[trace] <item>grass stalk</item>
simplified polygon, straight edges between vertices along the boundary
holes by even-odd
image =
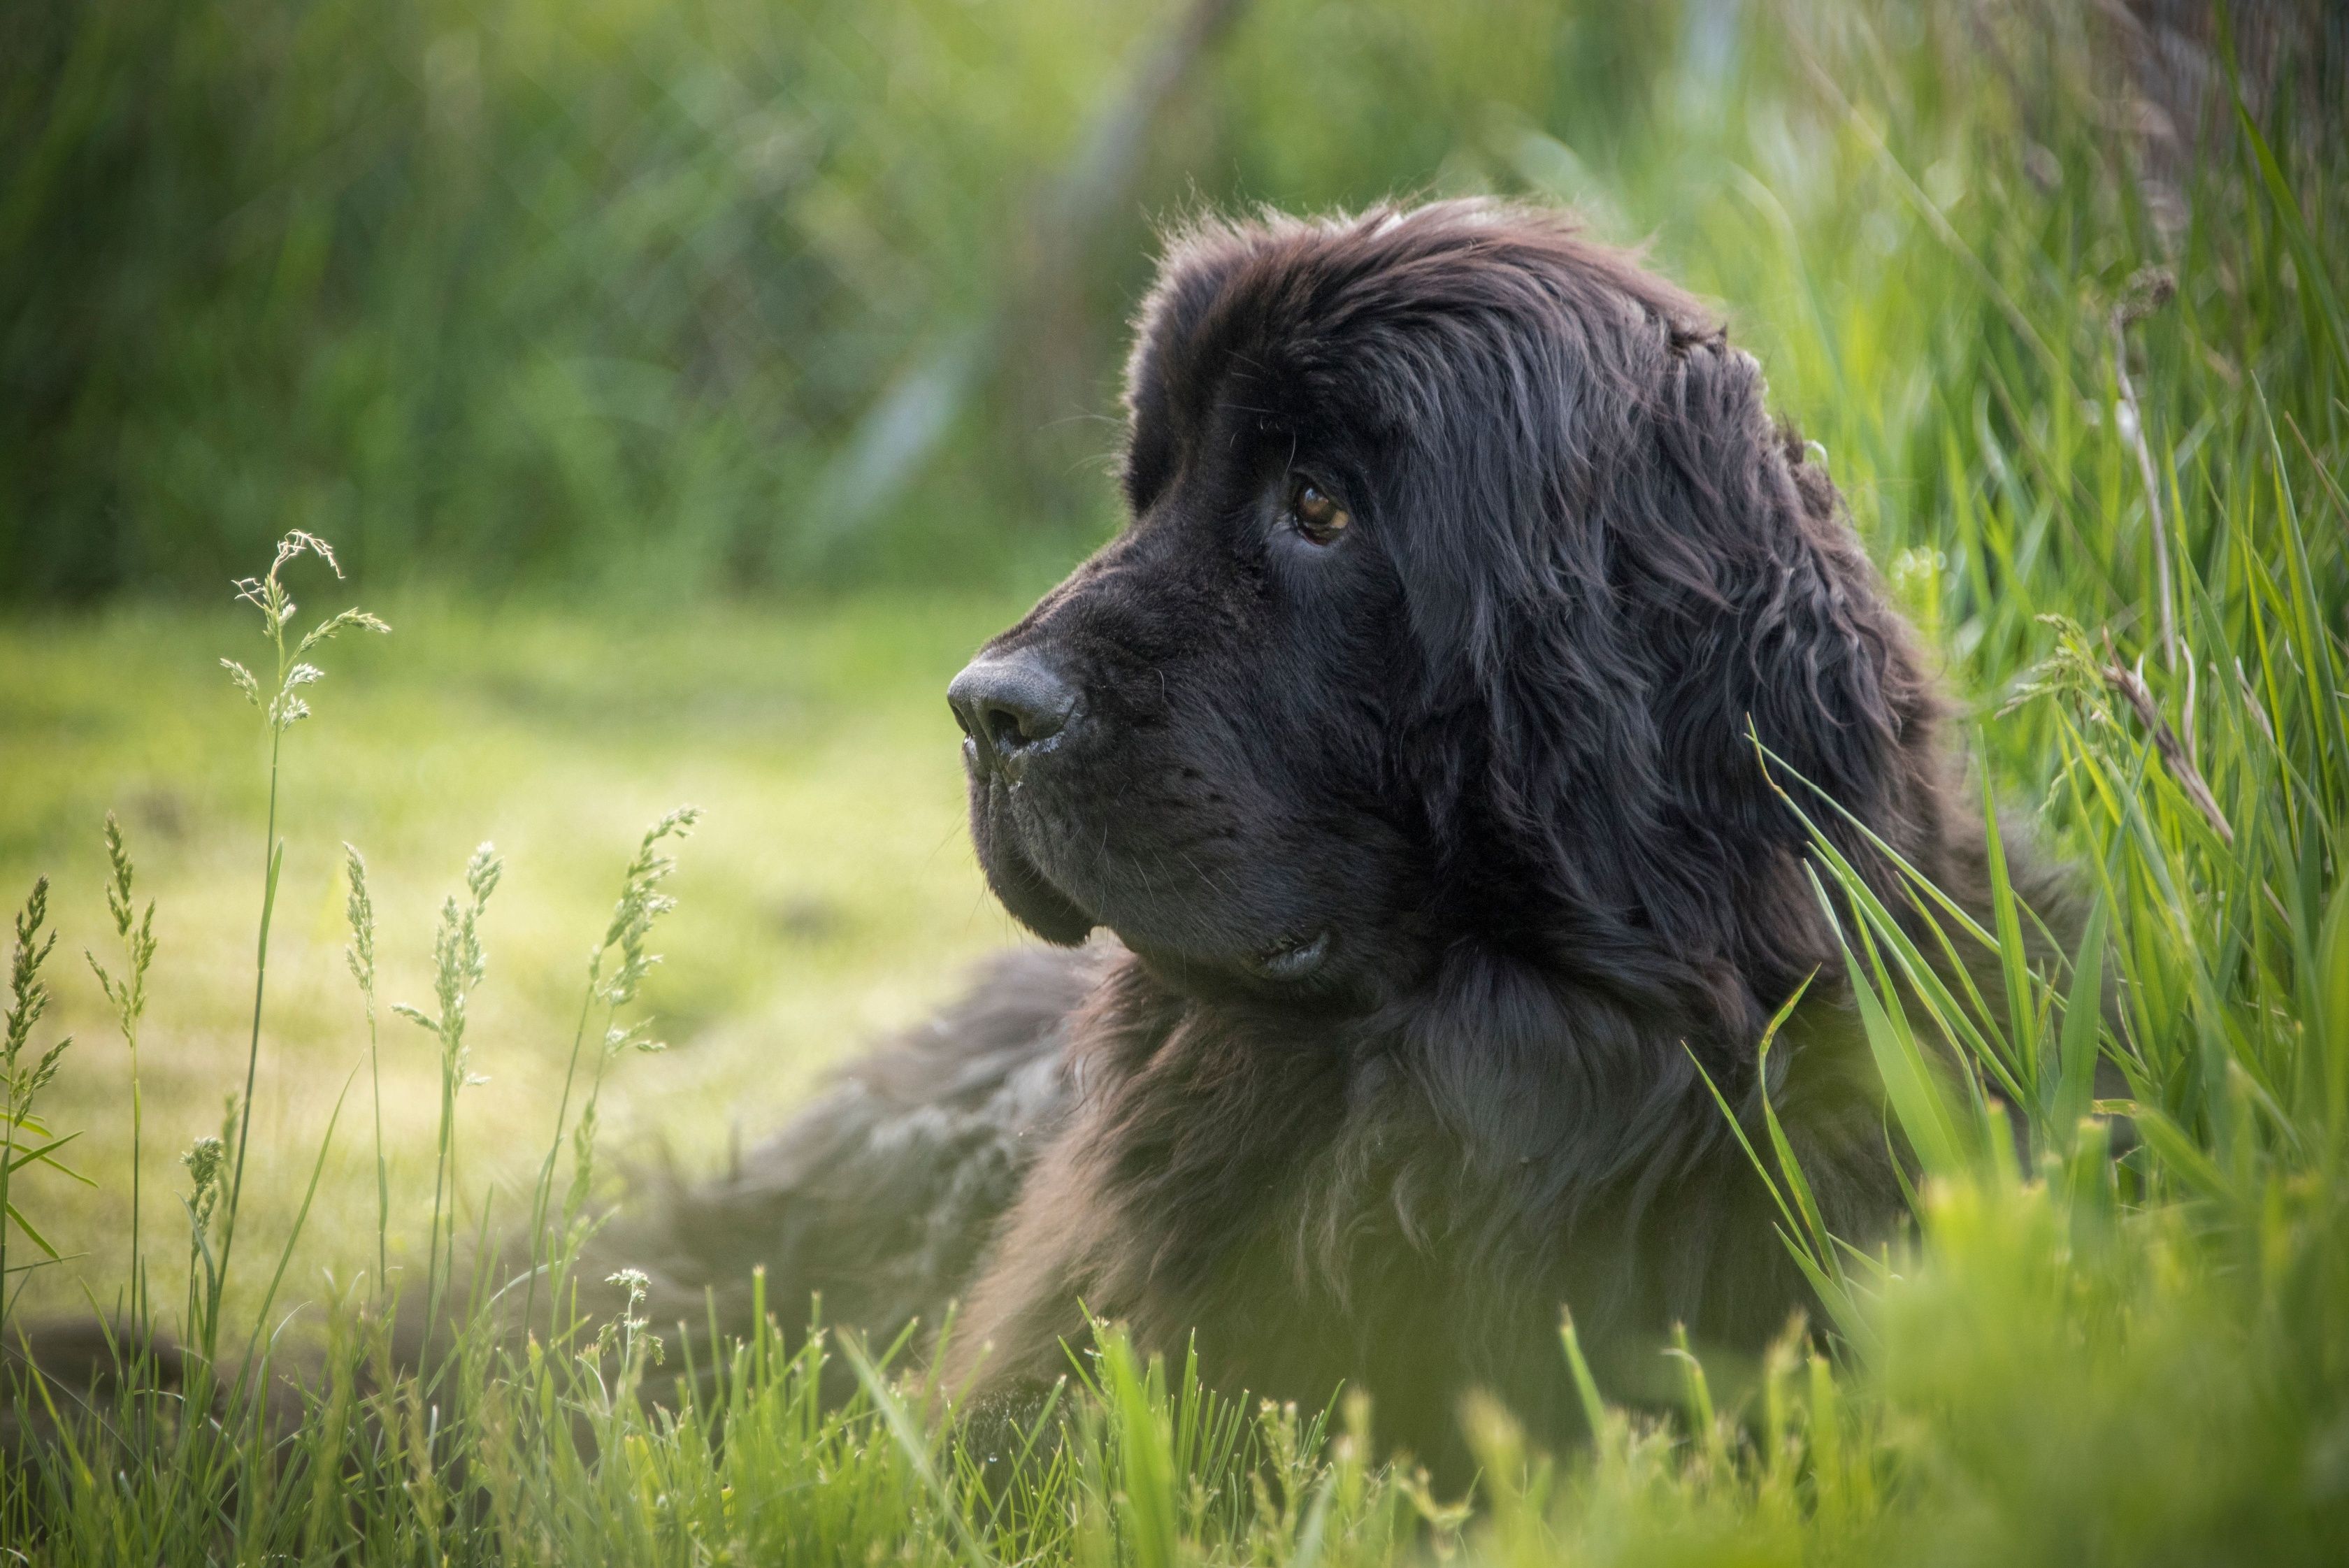
[[[9,1238],[12,1226],[48,1262],[58,1261],[58,1252],[23,1213],[15,1202],[15,1173],[36,1161],[55,1167],[54,1151],[70,1140],[52,1139],[34,1110],[41,1089],[49,1082],[72,1038],[63,1037],[30,1063],[25,1058],[34,1026],[47,1011],[50,994],[41,972],[58,938],[54,929],[42,935],[47,921],[48,880],[37,878],[22,910],[16,915],[8,979],[9,1000],[5,1020],[0,1020],[0,1347],[5,1347],[11,1307],[21,1283],[11,1291],[11,1274],[27,1274],[36,1264],[9,1265]],[[22,1141],[27,1136],[44,1140],[34,1146]]]
[[[229,1274],[249,1140],[253,1099],[257,1083],[258,1053],[264,1000],[269,938],[285,845],[274,836],[283,730],[273,725],[271,732],[268,802],[264,835],[264,879],[256,937],[255,977],[243,1091],[240,1098],[236,1130],[231,1144],[232,1172],[222,1214],[218,1264],[211,1274],[199,1338],[208,1361],[216,1353],[221,1300]],[[283,678],[282,653],[279,676]]]
[[[426,1323],[437,1331],[445,1292],[451,1282],[455,1262],[458,1140],[457,1111],[461,1090],[474,1081],[468,1070],[469,996],[486,976],[486,955],[479,929],[488,901],[502,874],[502,861],[490,842],[478,846],[465,868],[463,898],[452,893],[444,900],[433,949],[437,1012],[396,1003],[393,1010],[434,1036],[439,1048],[440,1099],[436,1136],[434,1187],[427,1243]]]
[[[243,1192],[265,1000],[269,943],[285,846],[276,834],[284,738],[287,729],[312,712],[300,690],[322,678],[323,672],[304,656],[347,628],[388,633],[389,627],[373,615],[351,608],[320,622],[289,649],[285,629],[298,608],[281,578],[285,566],[305,553],[317,557],[340,579],[344,573],[329,544],[316,536],[296,529],[279,541],[273,562],[263,577],[239,580],[236,598],[260,614],[274,658],[273,678],[266,697],[257,678],[240,662],[223,657],[220,662],[263,719],[270,741],[267,803],[264,820],[264,882],[257,927],[254,981],[243,1090],[237,1106],[225,1200],[219,1215],[218,1259],[207,1263],[205,1294],[199,1326],[199,1342],[207,1366],[216,1356],[222,1298],[228,1282]]]
[[[382,1099],[376,984],[375,919],[365,860],[356,848],[346,841],[347,919],[353,937],[346,951],[347,965],[360,991],[367,1031],[367,1052],[378,1203],[376,1292],[379,1297],[389,1289],[388,1258],[390,1210],[388,1167],[383,1138]]]
[[[129,1057],[131,1129],[129,1315],[134,1342],[143,1346],[150,1316],[142,1227],[143,1098],[139,1055],[139,1026],[147,1004],[146,981],[156,947],[153,933],[154,902],[149,901],[143,914],[137,914],[132,895],[135,872],[115,815],[109,812],[103,835],[110,870],[105,893],[122,953],[123,973],[119,979],[86,948],[85,956],[115,1015]]]
[[[574,1177],[564,1215],[565,1242],[555,1244],[558,1297],[568,1239],[590,1181],[595,1109],[608,1063],[626,1048],[656,1053],[663,1048],[643,1022],[624,1029],[616,1025],[619,1010],[632,1002],[659,957],[645,949],[655,923],[674,907],[675,901],[659,891],[677,865],[663,845],[689,836],[700,819],[699,808],[686,805],[664,815],[647,829],[624,876],[623,886],[601,940],[590,954],[577,1025],[568,1056],[549,1148],[534,1184],[529,1221],[530,1256],[522,1321],[532,1324],[539,1274],[549,1265],[547,1227],[554,1171],[567,1137],[574,1143]],[[591,1084],[575,1128],[569,1124],[570,1105],[576,1085],[587,1026],[599,1001],[605,1019]],[[616,955],[618,961],[607,975],[605,965]]]

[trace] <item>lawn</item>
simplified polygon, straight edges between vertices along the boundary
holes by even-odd
[[[345,841],[366,854],[378,915],[385,1001],[429,1002],[434,913],[477,842],[493,841],[507,865],[483,925],[490,973],[474,1006],[471,1070],[488,1080],[462,1093],[467,1219],[543,1156],[585,971],[639,833],[667,808],[691,802],[707,812],[683,854],[647,999],[667,1052],[622,1062],[604,1101],[616,1148],[698,1172],[772,1128],[828,1063],[949,995],[969,959],[1016,937],[980,881],[963,827],[959,739],[941,692],[970,651],[1023,608],[1022,600],[870,596],[803,608],[702,606],[669,617],[417,599],[379,606],[393,635],[342,638],[326,649],[312,717],[288,732],[279,814],[286,849],[273,932],[252,1150],[255,1226],[284,1234],[337,1097],[350,1093],[294,1277],[373,1265],[375,1214],[366,1019],[347,963]],[[268,786],[264,730],[217,661],[267,652],[250,609],[142,609],[0,627],[0,881],[18,902],[37,873],[54,879],[53,920],[65,935],[51,1022],[78,1037],[43,1103],[60,1128],[85,1130],[69,1158],[98,1183],[44,1182],[21,1206],[78,1259],[35,1278],[30,1308],[111,1300],[128,1271],[129,1060],[79,947],[110,962],[101,823],[115,811],[138,867],[138,896],[156,901],[157,954],[141,1045],[148,1223],[179,1230],[180,1154],[198,1134],[218,1131],[223,1097],[243,1085]],[[387,1016],[379,1045],[397,1260],[422,1241],[439,1106],[438,1051],[429,1035]],[[306,609],[340,609],[352,596],[307,560],[287,572]],[[179,1247],[157,1253],[157,1292],[177,1300]]]

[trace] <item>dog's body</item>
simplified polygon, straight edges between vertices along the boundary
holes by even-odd
[[[1201,1027],[1129,952],[1098,943],[1075,953],[1029,952],[986,968],[966,1003],[852,1065],[781,1131],[719,1180],[675,1192],[598,1241],[597,1258],[649,1270],[658,1320],[699,1324],[711,1296],[726,1328],[748,1326],[752,1268],[764,1268],[771,1304],[822,1299],[823,1318],[886,1343],[960,1306],[947,1372],[956,1386],[1019,1399],[1067,1370],[1092,1315],[1125,1322],[1146,1349],[1176,1353],[1193,1337],[1216,1386],[1319,1407],[1344,1385],[1370,1388],[1382,1435],[1456,1473],[1455,1400],[1470,1387],[1496,1391],[1539,1431],[1567,1439],[1575,1431],[1558,1324],[1569,1306],[1612,1397],[1667,1398],[1680,1377],[1658,1355],[1676,1324],[1707,1348],[1752,1353],[1810,1301],[1745,1153],[1693,1075],[1666,1101],[1650,1086],[1511,1080],[1564,1037],[1540,1033],[1557,1002],[1526,998],[1517,1034],[1473,1037],[1506,1055],[1489,1079],[1464,1081],[1445,1057],[1485,1021],[1435,1016],[1324,1027],[1267,1017],[1258,1035]],[[1830,1225],[1847,1238],[1879,1234],[1896,1211],[1885,1128],[1857,1085],[1811,1085],[1797,1073],[1780,1078],[1773,1096]],[[1562,1191],[1560,1143],[1580,1138],[1613,1167]],[[1850,1068],[1847,1048],[1788,1040],[1787,1055]],[[1601,1139],[1600,1124],[1625,1110],[1646,1116]],[[1609,1008],[1598,1026],[1627,1040],[1628,1022]]]
[[[772,1301],[821,1291],[829,1316],[886,1336],[960,1301],[948,1380],[1008,1394],[1057,1377],[1092,1315],[1125,1321],[1145,1351],[1196,1349],[1213,1383],[1318,1405],[1344,1382],[1369,1387],[1382,1432],[1430,1458],[1456,1453],[1455,1399],[1481,1385],[1560,1436],[1573,1430],[1558,1318],[1569,1308],[1605,1383],[1635,1398],[1666,1384],[1657,1352],[1678,1325],[1701,1344],[1754,1352],[1810,1301],[1715,1087],[1761,1142],[1757,1047],[1766,1018],[1817,975],[1770,1062],[1767,1092],[1831,1230],[1865,1243],[1900,1212],[1896,1159],[1800,822],[1764,775],[1759,747],[1816,790],[1812,816],[1898,908],[1886,846],[1961,898],[1981,900],[1984,842],[1941,747],[1937,699],[1821,473],[1764,410],[1759,370],[1692,301],[1547,214],[1464,202],[1340,221],[1210,227],[1176,244],[1143,315],[1129,378],[1128,529],[957,678],[978,846],[991,883],[1012,913],[1051,942],[1091,945],[999,968],[935,1028],[863,1061],[741,1171],[637,1233],[692,1302],[767,1264]]]

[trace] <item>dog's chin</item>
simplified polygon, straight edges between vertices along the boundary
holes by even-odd
[[[992,789],[975,789],[971,801],[973,841],[990,888],[1012,918],[1048,943],[1078,946],[1097,928],[1106,928],[1155,968],[1185,984],[1261,994],[1310,995],[1325,991],[1337,977],[1332,933],[1323,923],[1268,923],[1250,911],[1202,908],[1169,898],[1166,889],[1080,885],[1072,893],[1065,869],[1057,877],[1040,865],[1052,857],[1031,851],[1019,822]]]
[[[1045,877],[1017,843],[1008,825],[995,820],[985,790],[975,791],[972,805],[972,833],[982,869],[994,895],[1014,919],[1046,942],[1063,946],[1081,945],[1101,922]]]
[[[1070,900],[1022,858],[999,854],[983,858],[983,864],[991,890],[1013,918],[1046,942],[1063,946],[1080,945],[1099,923],[1093,915]]]

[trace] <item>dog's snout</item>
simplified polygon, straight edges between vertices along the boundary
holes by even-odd
[[[1014,774],[1033,748],[1062,733],[1075,713],[1076,689],[1041,658],[1026,651],[976,659],[954,678],[947,689],[948,702],[962,729],[976,743],[982,760],[1008,775]]]

